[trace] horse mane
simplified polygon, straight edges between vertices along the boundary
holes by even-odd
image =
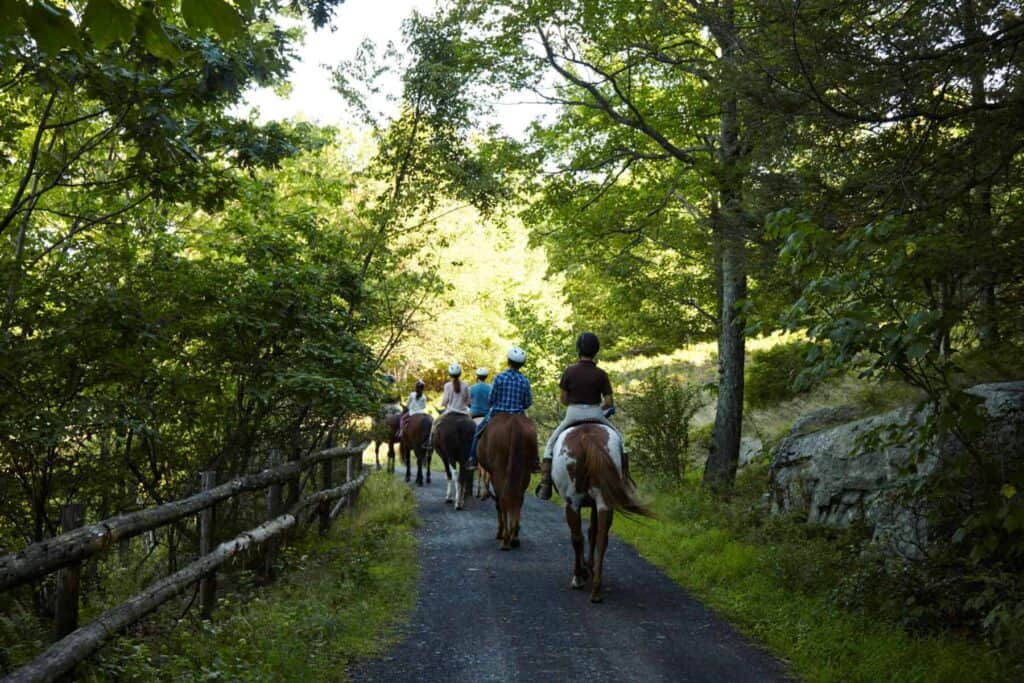
[[[625,513],[655,518],[655,515],[646,503],[641,500],[631,483],[624,481],[607,449],[607,436],[604,428],[583,426],[576,432],[581,455],[577,458],[576,471],[578,486],[582,489],[587,489],[593,486],[597,487],[605,501],[611,508]]]

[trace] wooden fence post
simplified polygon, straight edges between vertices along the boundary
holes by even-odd
[[[212,552],[214,545],[215,505],[200,511],[200,526],[199,555],[204,556]],[[200,581],[200,594],[201,618],[210,620],[216,605],[216,574],[212,572],[202,577]],[[201,472],[201,483],[203,491],[208,491],[216,486],[216,473],[212,471]]]
[[[76,562],[58,571],[55,600],[54,639],[60,640],[78,628],[79,605],[79,585],[81,562]],[[71,502],[63,507],[61,518],[62,533],[81,527],[84,521],[84,505]]]
[[[268,485],[267,498],[267,519],[271,520],[279,516],[282,508],[282,485],[279,481]],[[265,578],[269,580],[273,578],[274,572],[273,567],[280,541],[276,538],[267,541],[264,545],[264,566],[263,571]],[[271,467],[275,467],[281,463],[281,452],[274,448],[270,453]]]

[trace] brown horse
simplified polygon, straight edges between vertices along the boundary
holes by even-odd
[[[430,485],[430,466],[431,446],[429,441],[433,420],[428,413],[417,413],[410,416],[406,425],[402,431],[400,443],[401,458],[406,469],[405,481],[409,483],[411,476],[411,453],[415,451],[417,468],[416,484],[421,487],[424,482],[424,468],[426,472],[426,483]]]
[[[379,453],[381,445],[387,444],[387,472],[394,472],[395,464],[395,446],[398,442],[398,433],[402,408],[398,403],[384,405],[379,415],[374,419],[373,428],[373,434],[376,469],[381,469]]]
[[[590,600],[595,603],[602,602],[603,562],[615,510],[651,517],[655,515],[639,500],[631,481],[623,476],[621,438],[615,430],[600,424],[582,424],[565,430],[556,441],[553,449],[552,478],[555,486],[564,500],[566,520],[570,530],[575,557],[574,571],[571,585],[573,589],[582,589],[592,572],[593,578]],[[589,557],[587,563],[583,561],[583,540],[581,511],[583,507],[590,507],[589,544]]]
[[[498,523],[496,538],[501,540],[501,550],[507,550],[520,545],[519,539],[521,512],[525,491],[529,484],[532,470],[537,461],[538,454],[537,435],[534,423],[522,413],[498,413],[491,418],[478,443],[479,463],[490,474],[494,492]]]
[[[432,445],[442,459],[448,484],[446,492],[446,504],[454,501],[456,510],[463,510],[466,490],[472,487],[473,471],[465,468],[465,464],[468,457],[476,425],[471,418],[461,413],[452,412],[437,421],[434,431]],[[453,471],[456,475],[453,487]]]

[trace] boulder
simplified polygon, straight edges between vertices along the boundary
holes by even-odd
[[[762,441],[756,437],[741,437],[738,467],[742,468],[761,459],[764,454],[764,449]]]
[[[814,428],[823,422],[820,415],[813,420],[798,420],[789,434],[772,453],[770,468],[770,502],[772,512],[805,515],[808,522],[842,527],[863,523],[873,530],[874,539],[900,555],[911,558],[919,557],[928,541],[926,523],[919,497],[907,494],[929,477],[948,459],[966,456],[964,446],[950,436],[915,456],[913,444],[878,437],[885,434],[906,433],[905,427],[924,424],[928,413],[905,407],[890,412],[830,427]],[[980,399],[987,426],[982,442],[990,454],[995,449],[1011,457],[1019,456],[1024,438],[1024,381],[973,386],[967,393]],[[835,419],[833,413],[825,419]]]
[[[855,420],[863,416],[864,411],[860,407],[849,405],[841,405],[816,410],[800,417],[794,422],[789,431],[789,435],[806,434],[821,430],[825,428],[841,424]]]

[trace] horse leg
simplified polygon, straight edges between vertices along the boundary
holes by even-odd
[[[374,440],[375,455],[376,469],[379,470],[380,468],[380,463],[379,454],[380,448],[382,444],[380,441]]]
[[[395,442],[389,440],[388,446],[387,467],[387,471],[390,473],[394,473],[396,464]]]
[[[403,443],[400,447],[402,461],[405,467],[405,482],[409,483],[411,479],[411,454],[408,448]]]
[[[432,452],[432,448],[428,447],[425,452],[426,472],[426,484],[430,485],[431,481]]]
[[[417,469],[416,482],[417,486],[423,486],[424,481],[423,478],[423,462],[424,458],[421,448],[416,448],[415,450]]]
[[[455,509],[460,510],[464,509],[465,499],[465,494],[467,486],[466,478],[471,480],[472,474],[472,470],[464,470],[463,463],[459,463],[457,468],[456,479],[456,498]]]
[[[444,466],[447,481],[446,490],[446,496],[445,503],[452,503],[454,499],[453,488],[453,480],[452,473],[446,458],[442,457],[442,462]]]
[[[521,507],[522,503],[521,500],[518,507],[509,506],[509,528],[510,544],[512,548],[516,548],[520,547],[520,542],[519,538],[521,514]]]
[[[574,570],[570,588],[577,589],[583,588],[589,573],[587,568],[583,563],[583,541],[582,522],[580,513],[567,503],[565,510],[565,515],[570,531],[574,555]]]
[[[603,562],[608,543],[608,539],[613,517],[613,509],[597,510],[597,548],[590,602],[599,603],[603,601],[602,589],[603,571]]]
[[[598,527],[598,510],[596,504],[590,504],[590,520],[588,528],[588,559],[587,566],[593,572],[595,557],[595,550],[597,545]]]

